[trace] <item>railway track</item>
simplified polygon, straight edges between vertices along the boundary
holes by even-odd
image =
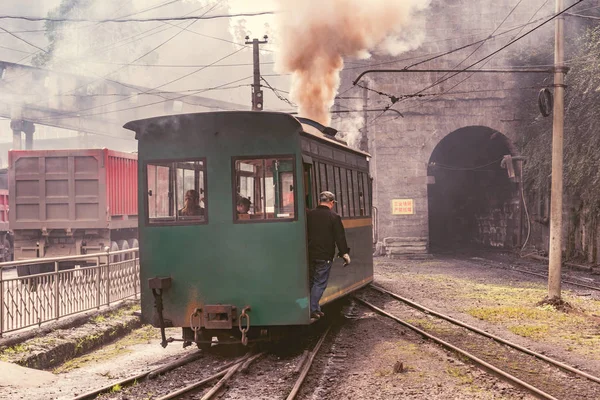
[[[195,379],[186,379],[185,383],[177,384],[176,388],[153,398],[159,400],[179,399],[192,397],[203,400],[208,400],[219,397],[223,397],[226,391],[235,389],[238,384],[242,386],[246,394],[253,398],[260,398],[252,393],[254,389],[248,387],[248,379],[256,385],[257,379],[252,376],[252,364],[269,355],[269,351],[257,351],[251,348],[246,354],[231,361],[221,364],[208,373],[201,374]],[[127,388],[144,385],[145,382],[155,379],[166,374],[178,375],[178,369],[197,362],[203,355],[204,351],[197,351],[176,361],[152,370],[129,377],[75,397],[75,400],[96,399],[99,395],[104,398],[133,398],[127,395],[123,397],[114,391],[118,387],[120,392]],[[334,323],[330,323],[321,333],[311,350],[307,349],[297,357],[293,372],[295,379],[293,385],[286,383],[285,396],[281,396],[282,390],[278,392],[275,398],[296,399],[310,371],[314,361],[329,333]],[[272,369],[283,370],[282,366],[275,365]],[[246,379],[237,377],[242,374],[251,376]],[[271,357],[270,363],[278,357]],[[137,392],[144,391],[138,387]]]
[[[577,282],[572,279],[561,279],[561,282],[567,284],[596,291],[600,291],[600,286],[591,285],[579,282]],[[506,269],[529,275],[541,277],[547,279],[549,275],[542,273],[521,268],[511,267]],[[581,279],[579,278],[573,278],[576,279]]]
[[[377,286],[373,285],[369,288],[376,296],[369,296],[365,290],[361,297],[355,296],[356,300],[374,311],[391,319],[450,350],[467,358],[484,369],[493,373],[543,399],[570,399],[575,398],[583,400],[600,398],[600,378],[558,361],[493,335],[443,314],[434,311]],[[378,305],[372,303],[363,297],[371,297]],[[408,318],[417,322],[409,323]]]
[[[470,261],[484,261],[483,265],[490,267],[502,269],[517,272],[528,275],[540,277],[546,279],[548,278],[548,274],[543,272],[547,271],[547,267],[538,268],[536,267],[530,268],[524,267],[522,268],[511,265],[507,267],[498,265],[494,262],[480,258],[474,259],[472,257]],[[562,283],[577,287],[583,288],[600,292],[600,284],[593,278],[580,277],[576,274],[571,276],[564,276],[561,280]],[[589,275],[589,272],[580,271],[578,275]],[[569,272],[568,275],[572,275]],[[596,282],[596,285],[592,284]]]

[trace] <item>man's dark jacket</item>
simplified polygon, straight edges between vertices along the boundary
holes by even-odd
[[[340,257],[350,251],[347,245],[343,224],[340,216],[326,206],[320,205],[318,207],[310,211],[307,216],[309,261],[320,260],[333,260],[335,253],[335,246],[337,245]]]

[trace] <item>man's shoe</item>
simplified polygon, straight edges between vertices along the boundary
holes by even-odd
[[[313,319],[318,320],[320,317],[321,316],[318,311],[314,311],[316,312],[311,313],[311,319]]]
[[[326,315],[321,311],[317,311],[317,314],[318,312],[320,318],[324,317]]]

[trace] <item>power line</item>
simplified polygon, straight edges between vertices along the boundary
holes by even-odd
[[[125,15],[118,18],[125,18],[140,14],[160,8],[178,2],[182,0],[171,0],[143,10],[131,14]],[[13,31],[13,33],[45,33],[48,31],[45,29],[37,29],[35,30],[29,30]],[[56,30],[63,30],[70,29],[72,28],[53,28]],[[98,24],[94,24],[82,28],[93,27]],[[123,8],[125,6],[121,6],[119,9]]]
[[[111,79],[107,79],[109,76],[125,68],[125,65],[115,70],[96,79],[91,82],[88,82],[62,94],[66,94],[74,92],[82,88],[99,81],[103,80],[123,86],[130,89],[137,89],[133,86],[129,85],[122,82],[113,80]],[[149,51],[145,53],[131,62],[135,63],[141,59],[170,41],[183,32],[181,29],[180,31]],[[206,11],[203,15],[204,15],[211,11],[223,2],[221,0]],[[188,27],[192,25],[198,21],[196,19],[188,24]],[[108,104],[123,101],[119,100]],[[105,105],[103,105],[91,108],[101,107]]]
[[[513,39],[498,49],[461,70],[430,85],[406,97],[415,97],[427,90],[439,85],[444,82],[464,72],[469,72],[469,69],[478,64],[492,57],[516,42],[530,34],[553,20],[585,0],[578,0],[576,3],[553,15],[548,19],[521,35]],[[385,110],[372,121],[373,122],[380,117],[395,104],[393,98],[397,99],[396,103],[399,99],[394,95],[392,99],[392,104],[388,105]]]
[[[117,110],[83,115],[79,115],[79,113],[92,110],[114,104],[129,99],[133,96],[96,106],[74,112],[64,114],[54,117],[49,117],[44,119],[53,119],[60,118],[58,119],[99,115],[107,113],[119,112],[160,103],[167,101],[176,100],[194,95],[194,93],[191,94],[184,95],[174,98],[148,104],[143,106],[128,108],[121,110]],[[203,67],[182,76],[143,92],[143,94],[151,93],[157,89],[173,83],[190,76],[205,69],[207,67]],[[237,50],[215,61],[210,65],[213,65],[244,50],[244,47]],[[249,78],[244,78],[227,84],[219,86],[225,86]],[[197,93],[203,92],[201,91]]]
[[[566,13],[566,15],[571,16],[583,18],[595,20],[600,20],[600,17],[593,16],[580,14],[570,13]]]
[[[129,97],[142,95],[147,94],[153,95],[166,94],[170,94],[175,95],[188,92],[207,91],[216,90],[216,87],[209,87],[207,88],[200,88],[190,89],[179,91],[155,91],[151,93],[142,92],[130,93],[119,93],[97,94],[82,95],[74,94],[57,94],[53,97],[72,97],[83,98],[106,97]],[[234,86],[220,87],[217,89],[221,90],[232,89],[252,86],[249,84],[243,84]]]
[[[439,167],[445,169],[459,171],[471,171],[480,170],[480,168],[482,168],[493,165],[502,161],[503,159],[504,158],[500,158],[489,163],[483,165],[472,167],[467,167],[451,166],[442,164],[435,162],[429,164],[429,166],[434,167]]]
[[[405,67],[404,69],[409,69],[414,67],[445,56],[459,51],[464,49],[481,43],[482,44],[488,41],[504,35],[518,29],[522,29],[527,26],[543,20],[548,17],[544,17],[534,21],[530,21],[524,24],[521,24],[511,28],[496,35],[488,35],[486,38],[472,42],[460,47],[452,49],[448,51],[438,53],[424,60],[417,62]],[[406,58],[366,65],[359,67],[343,68],[346,70],[360,69],[368,66],[369,68],[377,66],[384,65],[426,57],[425,55],[420,55]],[[356,86],[375,92],[381,95],[382,94],[370,88],[363,85],[357,85]],[[341,95],[356,87],[354,85],[338,94]],[[383,94],[384,96],[391,98],[393,95]],[[455,39],[447,39],[451,41]]]
[[[507,15],[501,22],[494,30],[490,35],[490,37],[494,37],[493,36],[498,30],[514,12],[522,2],[524,0],[519,0],[512,8]],[[475,49],[466,57],[461,62],[457,64],[454,68],[457,68],[465,62],[481,48],[484,44],[485,43],[482,43]],[[445,76],[441,77],[444,78]]]
[[[179,100],[183,98],[200,94],[209,90],[209,88],[205,90],[202,90],[188,94],[183,95],[173,98],[166,100],[159,101],[142,105],[135,106],[122,109],[115,110],[84,115],[74,116],[75,117],[86,117],[102,115],[132,110],[146,107],[171,101]],[[221,87],[228,86],[235,83],[248,79],[252,78],[252,76],[248,76],[243,78],[210,88],[212,90],[220,89]],[[220,107],[210,107],[205,105],[199,104],[193,104],[193,105],[205,107],[210,108],[214,108],[223,109]],[[73,116],[69,116],[65,118],[73,118]]]
[[[126,63],[104,62],[92,62],[96,64],[115,65],[124,65],[133,67],[154,68],[188,68],[211,67],[233,67],[250,66],[254,63],[241,63],[213,65],[203,64],[144,64]],[[275,62],[261,62],[261,66],[264,65],[275,64]]]
[[[557,13],[545,21],[523,34],[513,39],[503,46],[484,57],[452,75],[441,80],[419,91],[414,94],[418,94],[428,89],[438,85],[444,82],[461,73],[467,72],[471,68],[476,65],[492,57],[513,44],[523,38],[550,22],[585,0],[578,0],[576,3],[568,7],[564,10]]]
[[[121,18],[126,18],[130,17],[144,13],[173,4],[182,1],[180,0],[171,0],[166,2],[165,2],[137,12],[124,16]]]
[[[108,49],[112,47],[115,48],[118,43],[121,43],[127,40],[151,31],[158,29],[158,27],[155,27],[140,33],[138,33],[128,38],[122,39],[105,46],[96,49],[96,53],[97,52]],[[22,58],[15,63],[17,64],[32,56],[40,53],[36,52]],[[75,28],[78,30],[84,28],[96,27],[100,24],[93,24],[85,27]],[[64,62],[68,62],[68,63],[78,60],[76,59],[58,59]],[[118,18],[122,18],[138,14],[144,12],[145,10],[133,14],[125,15]],[[193,10],[190,14],[201,10],[207,7],[205,6],[200,7],[200,8]],[[122,6],[112,14],[115,14],[123,8]],[[151,35],[140,37],[142,39]],[[48,53],[47,51],[42,49],[43,52]],[[96,74],[92,72],[95,76]],[[158,33],[163,31],[159,31]]]
[[[275,11],[263,11],[265,12],[245,13],[225,14],[205,16],[192,16],[170,17],[154,18],[140,19],[136,18],[108,19],[101,19],[71,18],[30,17],[28,16],[4,15],[0,15],[0,19],[16,19],[36,22],[40,21],[59,22],[72,22],[77,23],[81,22],[102,23],[148,22],[180,21],[191,20],[205,20],[240,17],[250,17],[275,14]]]
[[[266,85],[280,100],[285,102],[291,106],[293,107],[297,107],[297,105],[292,102],[286,97],[280,94],[279,92],[285,92],[280,90],[276,89],[272,86],[269,83],[265,78],[261,76],[261,80],[265,82]]]
[[[500,23],[489,36],[492,37],[516,10],[523,0],[519,0],[511,9],[504,19]],[[512,40],[521,33],[526,26],[531,23],[533,19],[542,8],[547,4],[548,0],[546,0],[542,5],[533,15],[526,24],[523,24],[519,31],[511,40]],[[454,68],[457,68],[465,62],[479,50],[485,43],[481,43],[481,44],[459,63],[454,66]],[[449,90],[443,91],[440,95],[444,94],[445,92],[449,92],[460,85],[473,76],[473,73],[472,73],[466,77],[459,82],[453,85]],[[443,82],[445,77],[449,75],[449,73],[445,73],[437,82]],[[485,63],[480,66],[479,69],[480,71],[490,60],[489,58]]]
[[[36,54],[34,53],[17,49],[4,46],[0,46],[0,48],[8,50],[22,53],[31,54]]]
[[[0,31],[1,30],[8,34],[25,43],[32,47],[33,47],[46,53],[48,53],[46,50],[18,36],[2,27],[0,27]]]
[[[526,25],[523,25],[523,26],[516,35],[511,38],[511,41],[515,39],[523,30],[527,24],[531,23],[535,17],[547,4],[550,0],[546,0],[534,13],[530,18]],[[445,91],[439,94],[440,96],[450,92],[457,87],[473,76],[473,73],[472,73]],[[492,59],[491,58],[478,68],[481,69]],[[521,2],[520,0],[515,7],[511,12],[512,13]],[[428,102],[433,101],[433,97],[425,101]],[[424,103],[421,103],[421,107],[422,105]],[[412,108],[413,110],[416,106]]]

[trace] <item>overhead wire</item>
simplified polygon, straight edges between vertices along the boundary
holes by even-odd
[[[261,76],[261,79],[266,85],[276,96],[276,97],[293,107],[297,107],[297,105],[293,103],[293,102],[286,97],[280,94],[279,92],[284,92],[282,91],[277,89],[272,86],[265,78]]]
[[[108,103],[79,110],[75,112],[66,113],[59,115],[40,119],[43,120],[59,119],[94,116],[124,111],[141,107],[162,103],[166,101],[170,101],[177,100],[203,92],[203,91],[196,93],[188,94],[173,98],[171,98],[141,106],[127,108],[95,113],[85,114],[81,115],[80,113],[92,110],[121,102],[135,96],[131,96]],[[190,76],[205,69],[207,67],[202,67],[182,76],[145,91],[141,94],[146,94],[151,93],[156,90]],[[210,65],[213,65],[244,50],[244,47],[237,50],[215,61]],[[235,83],[248,78],[244,78],[231,83]],[[225,86],[224,84],[219,86]]]
[[[445,95],[450,92],[457,87],[473,76],[473,72],[463,79],[452,86],[448,89],[438,94],[438,96]],[[539,12],[547,5],[550,0],[546,0],[534,13],[529,19],[528,23],[532,21]],[[526,25],[525,25],[509,40],[511,41],[515,39],[524,29]],[[491,60],[491,58],[487,60],[486,59],[485,63],[478,68],[481,69]],[[509,17],[516,8],[521,2],[520,0],[509,14]],[[425,101],[428,102],[432,101],[432,98]],[[416,106],[410,109],[414,109]],[[422,102],[420,106],[422,106]]]
[[[129,97],[143,95],[148,93],[142,92],[138,92],[134,93],[111,93],[95,94],[81,95],[75,94],[55,95],[52,97],[75,97],[82,98],[105,97]],[[181,93],[201,91],[209,91],[214,90],[214,87],[209,87],[207,88],[199,88],[189,89],[177,91],[156,91],[151,93],[152,95],[159,94],[167,94],[176,95]],[[251,87],[251,84],[244,84],[242,85],[231,86],[225,87],[219,87],[220,90],[232,89],[244,87]]]
[[[571,13],[566,13],[566,15],[571,16],[583,18],[595,20],[600,20],[600,17],[594,16],[586,15]]]
[[[93,28],[94,28],[98,26],[98,24],[90,24],[90,25],[74,28],[78,30],[80,29]],[[123,3],[118,9],[113,12],[113,16],[114,15],[125,7],[125,3]],[[27,56],[27,57],[21,59],[16,63],[20,63],[30,56]],[[135,15],[137,14],[135,13],[123,16],[124,17]],[[32,55],[36,55],[40,53],[38,52],[37,52],[32,54]],[[41,30],[46,33],[48,29]],[[175,1],[179,1],[181,0],[177,0]],[[69,28],[67,29],[71,29],[73,28]],[[63,29],[59,29],[57,30],[61,30]],[[18,32],[14,32],[12,33],[16,33]]]
[[[203,64],[144,64],[126,63],[104,62],[94,62],[98,64],[115,65],[125,65],[133,67],[152,68],[187,68],[210,67],[233,67],[250,66],[255,65],[252,63],[244,63],[224,64],[220,64],[215,66],[211,65]],[[271,65],[276,63],[274,62],[260,62],[261,66],[266,65]]]
[[[48,51],[26,40],[6,29],[0,26],[0,30],[21,41],[27,44],[32,47],[33,47],[46,53],[48,53]]]
[[[501,158],[493,161],[483,165],[472,167],[468,167],[452,166],[439,163],[435,162],[430,163],[429,166],[434,167],[451,170],[460,171],[472,171],[481,170],[481,168],[484,168],[493,165],[502,161],[503,157]],[[493,171],[495,170],[491,170],[489,171]]]
[[[424,56],[422,55],[409,57],[405,58],[365,65],[360,67],[356,67],[344,68],[344,70],[349,70],[365,68],[370,68],[378,66],[385,65],[422,58],[423,57],[428,57],[428,58],[404,67],[404,69],[414,68],[414,67],[434,60],[459,51],[464,49],[481,43],[482,44],[488,41],[499,37],[505,35],[518,29],[522,29],[527,26],[543,20],[548,17],[544,17],[534,21],[530,21],[524,24],[520,24],[510,28],[496,35],[488,35],[484,38],[450,50],[436,53],[432,56]],[[357,86],[370,91],[373,89],[358,84],[351,86],[339,94],[343,94]],[[384,95],[391,98],[392,95],[386,94]]]
[[[474,66],[492,57],[513,44],[540,28],[579,4],[586,0],[578,0],[577,2],[561,11],[554,14],[549,18],[523,34],[518,36],[496,50],[457,72],[438,81],[416,92],[408,97],[415,97],[423,92],[436,86],[462,73],[467,72]],[[394,101],[378,116],[373,120],[376,120],[394,105]]]
[[[0,48],[3,49],[7,50],[12,51],[23,53],[30,54],[36,54],[34,53],[22,50],[9,47],[3,46],[0,45]]]
[[[138,32],[128,37],[117,40],[105,45],[91,49],[92,53],[87,52],[76,58],[59,58],[59,61],[66,63],[72,63],[82,59],[86,59],[86,62],[90,62],[89,57],[95,54],[102,54],[103,57],[106,57],[106,51],[110,49],[115,49],[135,42],[165,31],[171,29],[170,27],[160,30],[161,26],[156,26],[141,32]],[[92,24],[79,28],[74,29],[95,28],[101,24],[95,23],[97,24]],[[208,6],[205,5],[196,9],[185,15],[186,16],[204,9]],[[16,62],[17,64],[22,62],[30,56],[26,56]],[[148,11],[147,9],[129,15],[136,15]],[[169,1],[161,5],[171,4],[173,2]],[[124,7],[120,7],[114,14],[122,9]],[[126,17],[127,15],[124,15],[118,18]],[[70,26],[68,29],[72,29]],[[62,30],[59,27],[58,30]],[[149,33],[154,31],[154,33]]]
[[[119,40],[112,42],[109,44],[96,49],[97,52],[103,51],[103,55],[106,55],[105,51],[112,47],[116,48],[121,46],[117,46],[117,44],[129,39],[129,37],[125,39]],[[39,50],[38,52],[32,53],[18,60],[15,64],[19,64],[28,58],[36,55],[40,53]],[[68,59],[58,58],[59,61],[66,63],[71,63],[77,61],[77,59]],[[95,28],[100,24],[91,24],[84,27],[77,27],[76,30],[87,28]],[[124,8],[124,4],[112,13],[114,15]],[[191,12],[196,12],[205,8],[207,6],[203,6]],[[131,38],[143,34],[144,32],[136,34],[130,37]],[[47,49],[51,46],[49,46],[42,52],[48,53]],[[147,32],[157,29],[156,27],[146,31]],[[19,78],[25,74],[21,74],[21,75],[12,79]],[[139,13],[147,11],[143,10]],[[136,13],[128,15],[136,15]],[[81,56],[81,57],[85,57],[85,54]],[[55,60],[58,57],[54,56]]]
[[[123,86],[129,89],[137,90],[139,88],[119,81],[108,79],[109,76],[125,68],[125,66],[121,66],[121,67],[98,78],[91,81],[92,82],[87,82],[75,88],[60,94],[66,94],[75,92],[80,89],[96,82],[103,80]],[[153,51],[159,48],[173,39],[184,31],[179,31],[179,32],[152,49],[141,56],[132,61],[134,63],[138,61],[149,54]],[[77,111],[85,111],[112,104],[122,101],[127,99],[122,99],[104,105],[100,105],[87,109]],[[205,14],[211,11],[223,2],[221,0],[210,8]],[[187,26],[190,26],[198,21],[193,21]],[[69,114],[67,113],[58,114],[61,115]]]
[[[149,18],[143,19],[139,18],[99,19],[75,18],[62,18],[40,17],[35,17],[12,15],[0,15],[0,20],[5,19],[15,19],[36,22],[40,21],[59,22],[69,22],[78,23],[83,22],[100,23],[104,23],[151,22],[178,21],[197,20],[207,20],[228,18],[241,17],[250,17],[268,15],[272,15],[276,13],[273,11],[262,11],[264,12],[245,13],[223,14],[204,16],[191,16],[167,17]]]

